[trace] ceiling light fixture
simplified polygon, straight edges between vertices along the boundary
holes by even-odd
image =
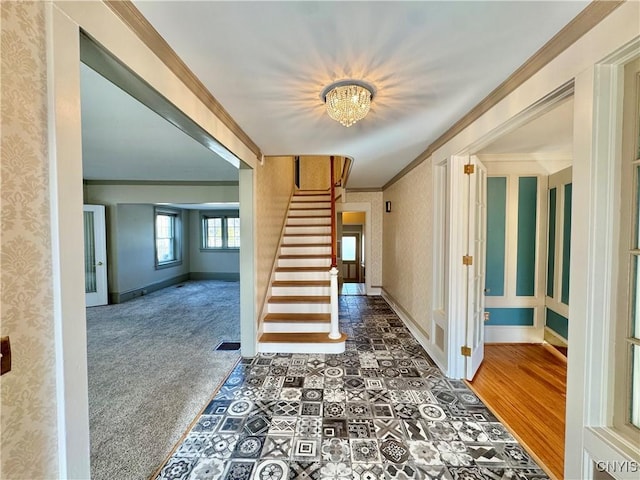
[[[326,105],[328,115],[346,127],[349,127],[365,117],[369,111],[374,92],[373,87],[365,82],[354,80],[343,80],[345,81],[336,82],[328,86],[322,91],[321,96]]]

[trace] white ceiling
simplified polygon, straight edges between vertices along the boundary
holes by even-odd
[[[138,8],[262,150],[265,155],[290,154],[339,154],[354,157],[354,164],[349,183],[350,188],[382,186],[523,63],[587,5],[588,1],[436,2],[214,2],[134,1]],[[327,84],[345,78],[362,79],[374,85],[376,93],[369,116],[353,127],[344,128],[326,115],[320,93]]]
[[[555,108],[536,118],[515,130],[504,135],[478,152],[480,154],[503,155],[508,154],[530,155],[541,154],[547,157],[555,155],[563,158],[572,157],[573,135],[573,112],[574,104],[572,96]]]
[[[83,152],[83,178],[90,180],[221,181],[238,181],[238,169],[190,137],[87,66],[81,63],[82,148]]]

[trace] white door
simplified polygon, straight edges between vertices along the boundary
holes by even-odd
[[[104,305],[108,303],[107,280],[106,245],[105,207],[101,205],[84,205],[84,244],[85,274],[85,295],[87,307],[93,306]]]
[[[484,300],[486,252],[486,193],[487,177],[486,168],[477,158],[472,156],[469,163],[473,165],[474,173],[469,175],[468,192],[468,237],[467,247],[468,255],[472,256],[471,264],[467,266],[467,287],[465,343],[471,350],[470,355],[466,357],[465,373],[468,380],[472,380],[484,358]]]

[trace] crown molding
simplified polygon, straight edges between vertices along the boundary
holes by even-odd
[[[208,107],[221,122],[253,152],[257,158],[261,158],[262,154],[261,150],[236,122],[205,86],[136,7],[130,0],[105,0],[105,3],[162,62]]]
[[[479,103],[432,143],[419,155],[383,186],[383,190],[387,189],[431,156],[434,152],[452,139],[508,95],[515,90],[604,19],[617,8],[624,3],[624,0],[594,0],[511,75]]]

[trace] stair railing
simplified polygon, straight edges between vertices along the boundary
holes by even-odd
[[[338,291],[337,247],[337,231],[335,205],[335,175],[334,156],[330,156],[330,187],[331,209],[331,258],[330,281],[331,319],[329,338],[333,339],[337,339],[341,338],[339,326]]]

